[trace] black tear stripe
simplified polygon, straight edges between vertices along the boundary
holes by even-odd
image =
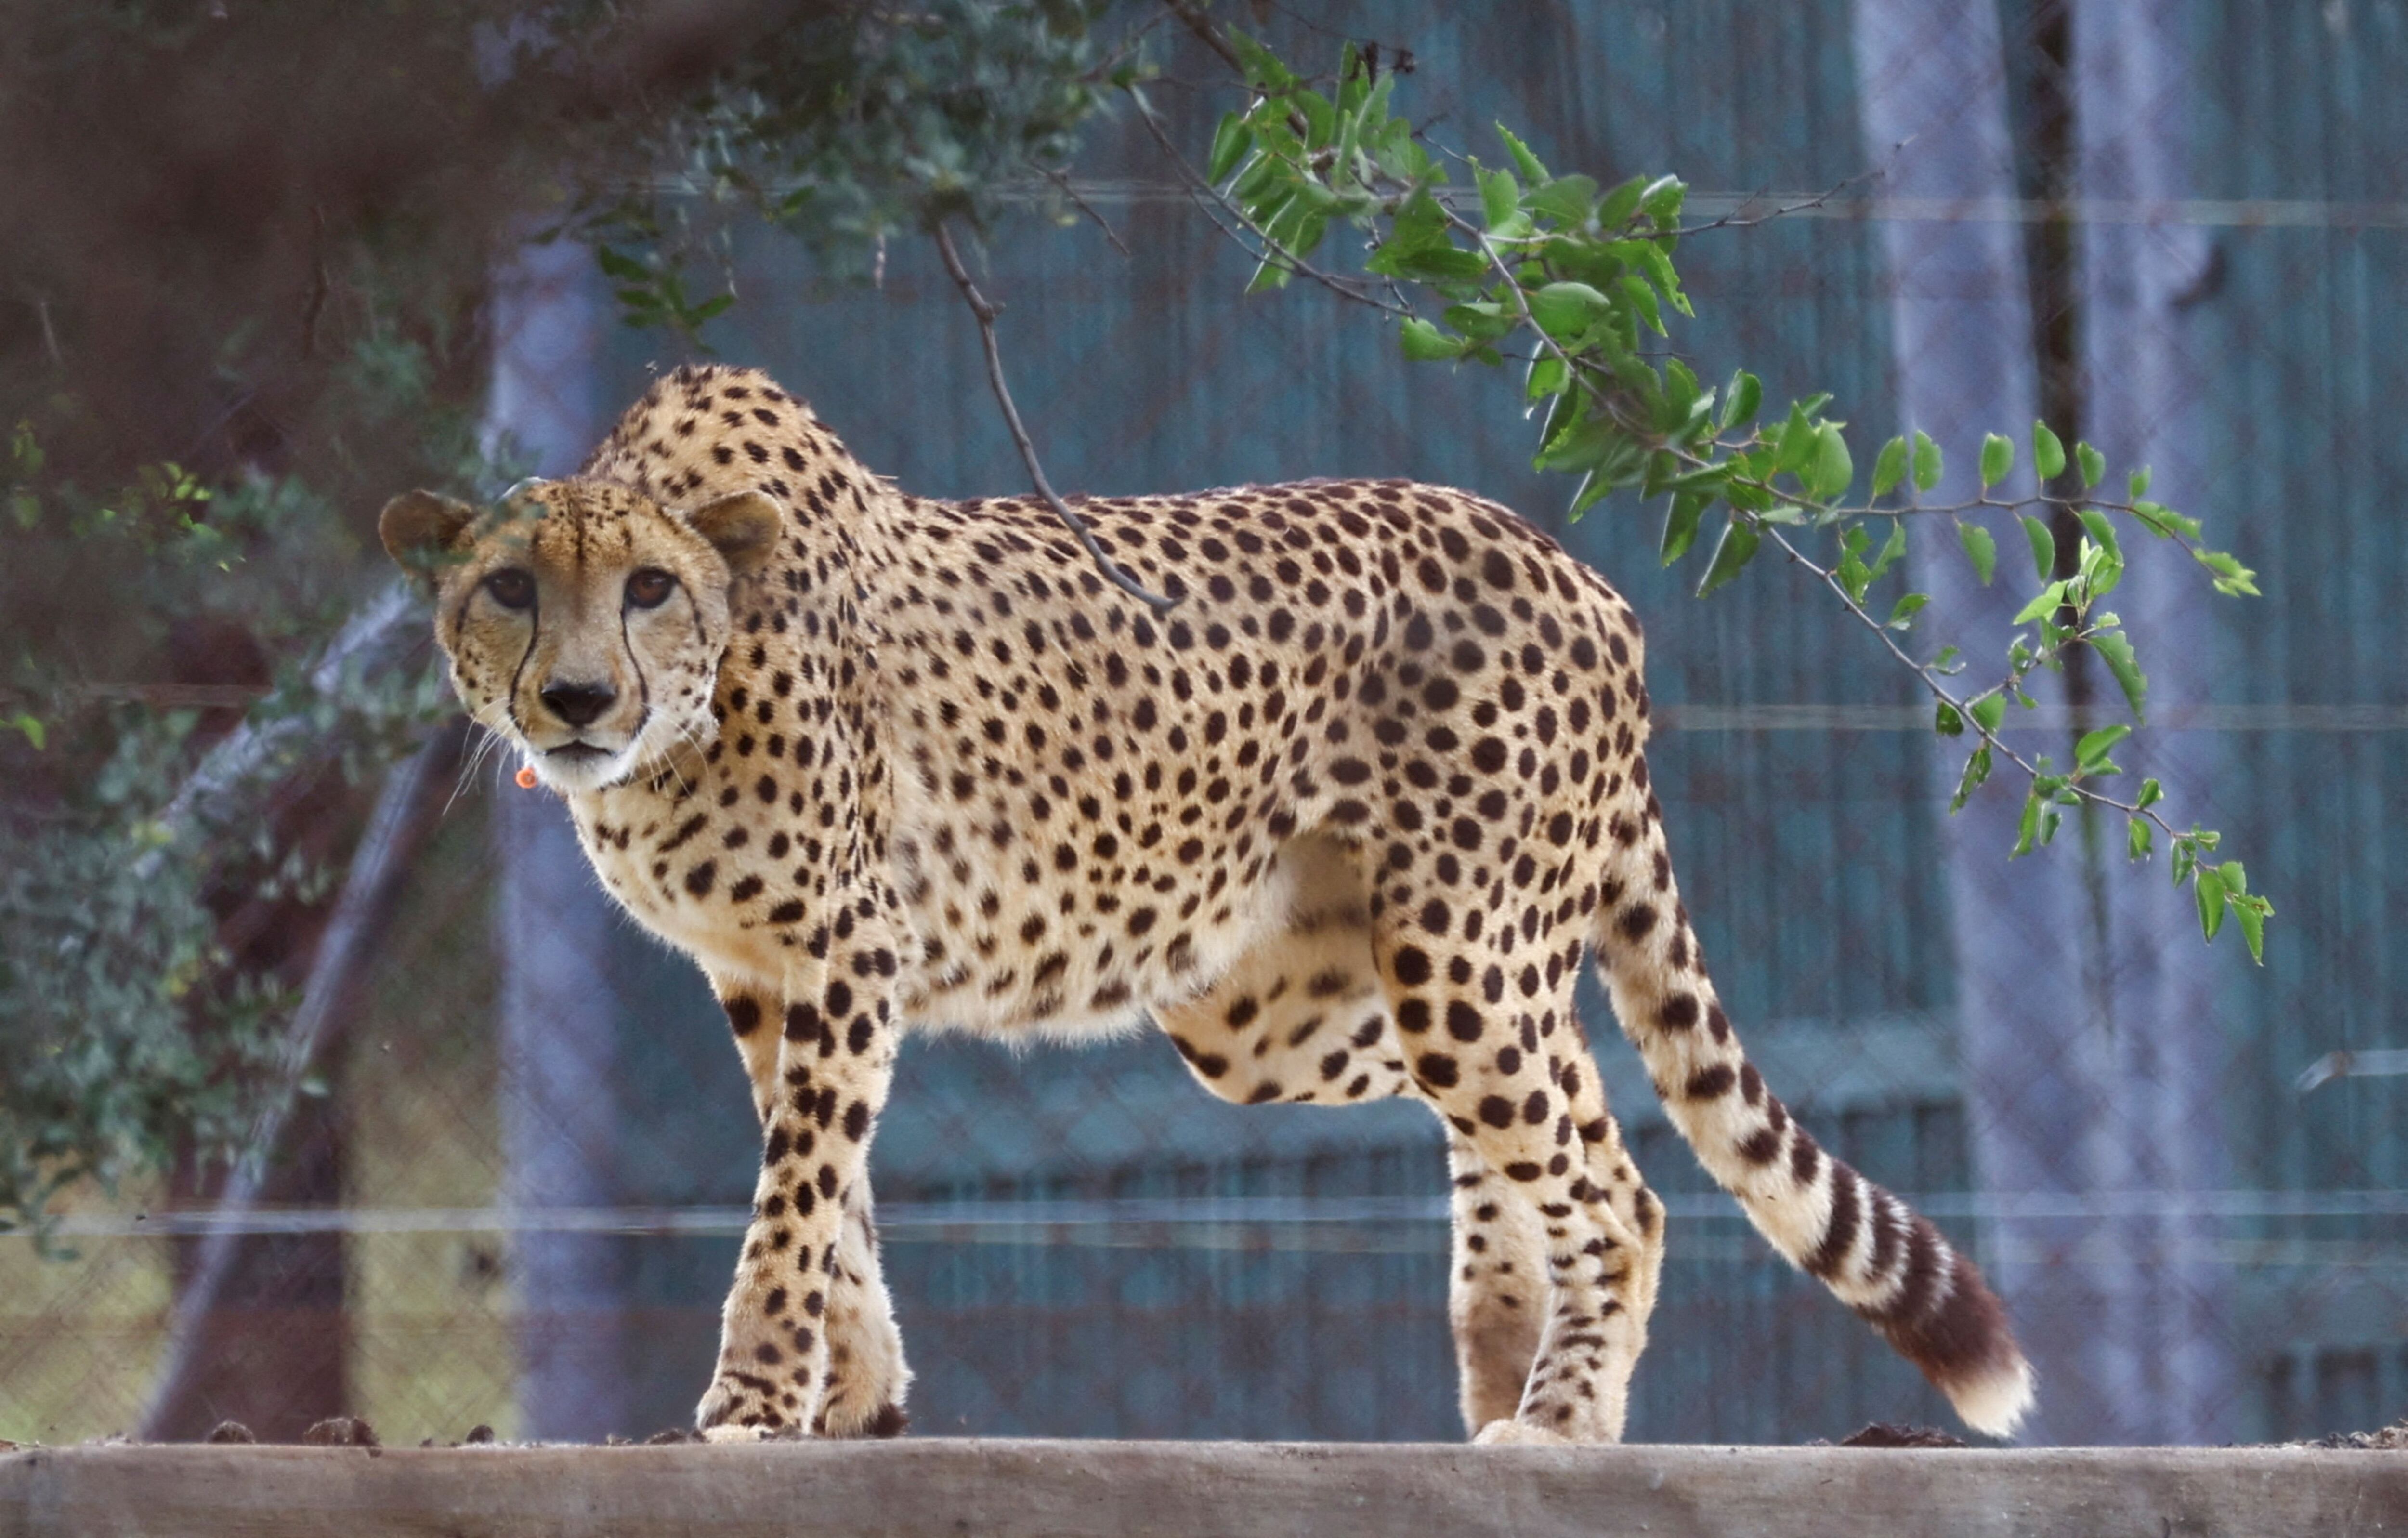
[[[506,717],[523,739],[526,735],[526,727],[517,719],[515,708],[518,688],[524,670],[540,638],[540,595],[528,605],[531,614],[529,638],[521,658],[514,666],[508,692],[504,701]]]
[[[623,601],[621,612],[622,645],[638,686],[639,714],[636,733],[638,737],[649,718],[650,705],[649,684],[638,654],[633,646],[627,631],[627,605]]]

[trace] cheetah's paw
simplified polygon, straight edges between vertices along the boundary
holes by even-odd
[[[1558,1433],[1512,1418],[1501,1418],[1488,1423],[1473,1439],[1474,1445],[1537,1445],[1556,1446],[1572,1445],[1571,1440]]]

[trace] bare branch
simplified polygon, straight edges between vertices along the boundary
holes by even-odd
[[[1689,236],[1725,228],[1738,229],[1754,228],[1776,219],[1821,208],[1858,183],[1886,177],[1887,165],[1867,168],[1834,184],[1821,193],[1796,202],[1772,208],[1761,213],[1750,215],[1744,211],[1764,194],[1759,194],[1720,218],[1695,226],[1681,226],[1670,232],[1677,236]]]
[[[1079,192],[1066,172],[1054,167],[1042,167],[1043,174],[1074,206],[1097,226],[1113,248],[1125,260],[1133,254],[1114,229],[1096,208]]]
[[[1108,581],[1160,615],[1168,612],[1180,600],[1153,594],[1134,581],[1101,546],[1087,526],[1055,492],[1045,474],[1006,383],[994,323],[999,311],[977,288],[958,252],[946,223],[939,221],[931,231],[946,270],[963,295],[979,324],[989,382],[1002,410],[1008,429],[1032,481],[1035,491],[1077,539]]]
[[[1242,79],[1245,76],[1244,63],[1206,12],[1204,7],[1194,0],[1164,0],[1166,7],[1195,36],[1215,53]]]

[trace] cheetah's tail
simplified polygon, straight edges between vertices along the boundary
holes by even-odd
[[[1596,940],[1598,964],[1623,1029],[1640,1051],[1670,1118],[1717,1183],[1736,1197],[1755,1227],[1791,1262],[1820,1279],[1942,1390],[1969,1426],[1992,1436],[2009,1437],[2035,1401],[2034,1372],[2014,1341],[2005,1311],[1972,1262],[1900,1199],[1825,1153],[1765,1085],[1718,1003],[1671,879],[1662,826],[1652,797],[1644,828],[1612,828],[1621,857],[1601,897]]]

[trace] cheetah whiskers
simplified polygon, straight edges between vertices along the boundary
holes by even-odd
[[[443,814],[448,816],[452,809],[475,782],[480,769],[507,742],[504,731],[484,718],[489,712],[498,708],[500,701],[494,701],[471,711],[469,716],[471,724],[479,729],[479,735],[469,753],[464,757],[453,786],[443,809]]]

